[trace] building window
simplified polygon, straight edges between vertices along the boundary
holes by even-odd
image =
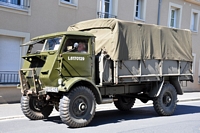
[[[196,32],[198,32],[199,16],[199,11],[197,10],[192,9],[191,16],[191,25],[190,23],[191,26],[190,27],[191,31]]]
[[[110,0],[99,0],[99,11],[96,13],[98,14],[98,18],[116,18],[116,14],[115,16],[113,10],[115,7],[113,7],[115,1],[116,2],[118,1],[114,0],[116,1]]]
[[[70,6],[77,7],[78,5],[78,0],[59,0],[59,5],[63,6],[67,6],[65,5]]]
[[[72,1],[70,0],[61,0],[64,2],[72,3]]]
[[[169,27],[176,28],[180,28],[181,26],[180,27],[181,23],[181,18],[182,10],[182,6],[172,3],[170,3],[169,6],[169,25],[168,23]]]
[[[145,14],[146,10],[146,0],[135,0],[135,14],[134,12],[135,16],[135,19],[145,21],[145,16],[146,12]]]
[[[18,0],[0,0],[2,2],[9,3],[7,4],[19,5],[23,5],[21,3],[24,1]]]
[[[11,7],[21,9],[28,9],[30,6],[30,0],[0,0],[0,5],[3,6]]]
[[[172,9],[171,12],[171,16],[170,20],[171,18],[170,23],[170,27],[176,27],[176,20],[177,10],[176,9]]]
[[[140,18],[141,18],[141,8],[142,8],[141,4],[141,0],[137,0],[136,5],[136,12],[135,17]]]

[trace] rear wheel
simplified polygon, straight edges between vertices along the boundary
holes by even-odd
[[[177,93],[173,85],[171,84],[165,84],[162,88],[162,89],[159,96],[154,99],[153,102],[155,111],[160,115],[164,116],[168,116],[173,114],[176,107],[177,99]]]
[[[46,118],[50,115],[53,109],[53,106],[46,104],[41,104],[44,102],[39,101],[36,97],[28,96],[22,96],[21,99],[21,108],[24,115],[28,118],[32,120],[38,120]]]
[[[89,124],[93,118],[95,113],[96,104],[95,102],[95,98],[92,92],[89,88],[83,86],[79,86],[75,88],[61,99],[60,102],[59,108],[61,120],[70,127],[81,127],[85,126]]]
[[[126,111],[130,110],[133,106],[135,102],[135,98],[132,98],[121,96],[116,97],[119,99],[116,101],[114,101],[114,104],[116,107],[117,108],[121,111]]]

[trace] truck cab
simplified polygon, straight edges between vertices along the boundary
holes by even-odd
[[[59,32],[61,33],[56,33],[38,37],[34,38],[30,41],[22,46],[28,46],[27,54],[21,58],[25,59],[24,60],[24,65],[20,71],[21,85],[22,90],[21,90],[24,95],[31,94],[36,95],[40,93],[65,91],[63,87],[59,88],[59,84],[63,84],[64,80],[68,80],[75,77],[81,77],[85,78],[89,80],[94,80],[93,75],[93,71],[92,70],[94,66],[93,64],[94,56],[93,58],[94,48],[94,37],[92,34],[80,32]],[[84,51],[80,51],[79,49],[81,42]]]

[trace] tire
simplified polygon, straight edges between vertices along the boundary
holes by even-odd
[[[22,96],[21,99],[21,108],[24,115],[28,118],[32,120],[38,120],[46,118],[50,115],[53,109],[53,106],[47,105],[46,105],[42,107],[38,107],[37,104],[38,106],[37,98],[36,98],[29,96]]]
[[[85,126],[89,124],[93,118],[95,114],[96,104],[94,95],[90,89],[86,87],[82,86],[79,86],[75,88],[66,95],[64,95],[62,99],[60,101],[59,108],[61,120],[70,127],[74,127],[76,128]]]
[[[153,102],[154,108],[157,113],[162,116],[169,116],[173,114],[175,110],[177,102],[177,94],[176,90],[172,84],[165,84],[162,88],[162,89],[159,96],[154,99]]]
[[[114,104],[116,107],[117,108],[121,111],[126,111],[130,110],[133,106],[135,102],[135,98],[131,98],[120,96],[116,97],[119,99],[116,101],[114,101]]]

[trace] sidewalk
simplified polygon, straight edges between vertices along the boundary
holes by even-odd
[[[0,106],[1,104],[12,103],[18,103],[20,102],[21,94],[22,96],[21,91],[20,89],[17,89],[16,85],[3,85],[5,86],[0,85]]]
[[[20,103],[17,103],[13,104],[0,104],[0,120],[10,119],[19,118],[25,118],[25,117],[22,112],[21,110]],[[182,95],[178,95],[178,98],[179,102],[192,101],[200,100],[200,92],[187,92]],[[111,110],[116,109],[116,108],[113,103],[109,104],[105,104],[97,105],[96,110],[96,111],[107,110]],[[134,107],[142,106],[146,106],[148,105],[153,106],[152,103],[152,101],[149,101],[149,102],[145,104],[141,102],[141,101],[137,99],[135,104]],[[54,115],[58,116],[59,114],[60,113],[55,110],[54,110],[52,114],[50,115],[52,116],[56,116]]]

